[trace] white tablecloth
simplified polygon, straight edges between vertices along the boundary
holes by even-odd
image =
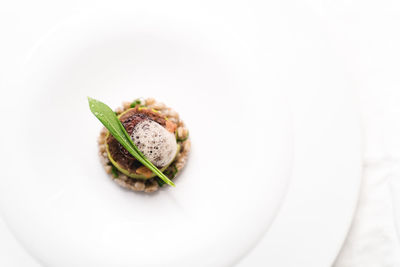
[[[399,222],[396,218],[400,212],[400,205],[399,198],[395,196],[400,194],[400,174],[398,165],[400,157],[400,84],[399,76],[400,70],[400,36],[398,32],[400,24],[400,2],[387,0],[377,1],[357,1],[348,2],[342,5],[343,9],[340,9],[332,3],[324,8],[330,25],[339,38],[338,44],[347,54],[347,70],[353,81],[353,87],[358,88],[362,110],[362,121],[365,132],[365,164],[364,177],[359,204],[350,233],[341,253],[338,258],[335,267],[400,266],[400,248],[398,238],[398,232]]]
[[[382,94],[375,90],[365,90],[360,92],[363,114],[362,118],[365,132],[364,163],[364,172],[358,205],[352,226],[342,250],[335,263],[334,267],[391,267],[400,266],[400,243],[398,238],[394,213],[395,209],[393,194],[400,193],[399,188],[392,185],[399,183],[398,162],[395,157],[398,151],[392,151],[398,138],[391,140],[387,137],[386,144],[391,145],[386,148],[383,141],[385,131],[393,133],[400,124],[399,118],[394,110],[387,111],[391,104],[387,102],[381,103],[374,93]],[[400,100],[400,94],[394,93],[386,96]],[[379,108],[380,104],[384,104],[383,108]],[[387,124],[383,123],[385,116]],[[398,212],[400,212],[400,206],[397,206]]]

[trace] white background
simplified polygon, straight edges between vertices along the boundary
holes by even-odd
[[[366,137],[382,138],[384,145],[383,153],[387,153],[396,159],[400,159],[400,21],[400,1],[381,0],[377,1],[359,0],[338,1],[322,0],[305,0],[299,1],[321,17],[326,24],[338,53],[345,53],[347,60],[347,73],[353,82],[352,86],[358,90],[363,109],[363,120],[365,128],[370,132]],[[86,0],[58,1],[40,0],[36,1],[19,0],[0,2],[0,30],[1,34],[0,51],[0,76],[12,77],[18,65],[25,59],[26,55],[37,41],[38,36],[45,35],[56,24],[66,18],[70,14],[85,8],[90,8],[94,1]],[[26,253],[20,250],[16,241],[5,229],[4,223],[0,220],[0,266],[15,267],[36,266]],[[394,195],[400,195],[400,179],[391,180]],[[7,85],[0,78],[0,90],[7,90]],[[400,204],[395,212],[400,215]],[[100,1],[96,1],[97,5],[106,5]]]

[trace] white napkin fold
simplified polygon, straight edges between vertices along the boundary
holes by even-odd
[[[375,95],[378,91],[365,90],[360,93],[362,112],[362,117],[365,131],[364,170],[363,179],[360,191],[360,197],[354,219],[350,230],[344,245],[333,267],[395,267],[400,266],[400,245],[395,224],[393,202],[390,187],[390,180],[399,178],[395,171],[398,163],[385,155],[382,139],[382,122],[383,114],[379,108],[379,104]]]
[[[400,266],[400,248],[394,223],[393,207],[389,183],[391,176],[393,165],[388,159],[383,158],[375,160],[366,160],[364,167],[364,174],[358,206],[353,223],[345,243],[340,254],[335,263],[334,267],[391,267]]]

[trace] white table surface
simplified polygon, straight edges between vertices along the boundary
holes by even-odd
[[[322,0],[306,0],[312,9],[322,17],[327,20],[333,31],[337,33],[337,45],[347,48],[341,51],[348,51],[348,73],[354,82],[354,86],[359,90],[361,98],[366,94],[375,98],[376,112],[380,114],[379,121],[375,124],[383,134],[385,146],[384,150],[394,158],[400,159],[400,80],[398,75],[400,71],[400,36],[398,32],[400,24],[399,14],[400,10],[400,2],[387,0],[373,1],[363,0],[336,1]],[[54,24],[63,19],[70,13],[80,9],[90,7],[92,0],[53,1],[45,0],[31,1],[17,0],[0,2],[0,20],[1,44],[0,57],[3,62],[10,62],[6,65],[0,64],[0,75],[11,75],[19,63],[36,41],[36,37],[44,34],[49,31]],[[14,267],[32,267],[39,266],[19,246],[0,218],[0,266]],[[400,195],[400,179],[391,180],[393,196]],[[400,215],[400,197],[392,197],[398,202],[396,213]],[[1,90],[6,90],[6,85],[0,83]]]

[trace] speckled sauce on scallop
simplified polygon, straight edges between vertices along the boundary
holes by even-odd
[[[184,123],[180,118],[177,112],[162,103],[156,101],[152,98],[138,99],[131,102],[124,102],[122,107],[118,107],[115,111],[131,138],[142,153],[170,179],[175,179],[186,164],[190,148],[189,132]],[[154,192],[164,185],[163,181],[156,176],[148,169],[134,158],[110,135],[107,129],[103,128],[98,139],[100,160],[105,170],[112,178],[117,183],[121,186],[134,191],[142,191],[148,193]]]

